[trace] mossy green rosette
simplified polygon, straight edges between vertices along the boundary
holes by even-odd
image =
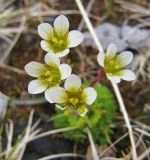
[[[98,84],[93,88],[95,89],[97,93],[97,97],[95,102],[89,107],[89,112],[83,117],[78,117],[76,118],[71,115],[63,116],[62,116],[54,121],[54,124],[55,128],[61,128],[75,126],[79,126],[79,128],[75,130],[71,131],[65,132],[63,134],[65,137],[76,141],[81,143],[86,141],[87,137],[87,135],[84,131],[84,130],[87,126],[90,129],[95,142],[97,142],[101,144],[106,144],[108,143],[107,139],[107,135],[108,137],[112,134],[112,130],[110,126],[113,122],[113,118],[116,114],[116,109],[117,107],[113,97],[111,93],[108,88],[99,84]],[[63,113],[61,111],[60,109],[56,109],[55,117]],[[86,86],[85,84],[84,87]]]

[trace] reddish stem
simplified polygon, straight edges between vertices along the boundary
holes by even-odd
[[[105,72],[103,68],[100,68],[98,71],[98,73],[94,80],[91,82],[90,86],[94,86],[97,82],[101,81],[101,77],[102,79],[105,75]]]

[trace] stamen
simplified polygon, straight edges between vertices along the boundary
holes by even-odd
[[[58,67],[54,66],[44,65],[45,67],[45,71],[42,72],[44,72],[42,76],[41,74],[40,78],[39,76],[38,79],[41,80],[49,85],[49,87],[57,86],[60,82],[61,80],[61,75],[59,70]]]
[[[63,51],[64,50],[68,47],[68,31],[66,37],[63,36],[59,37],[61,36],[54,35],[54,37],[49,41],[48,42],[51,49],[54,53]]]
[[[55,43],[59,42],[58,41],[56,37],[55,37],[51,40]]]
[[[115,75],[119,74],[120,76],[122,68],[122,67],[118,61],[117,60],[116,55],[115,57],[111,59],[108,57],[106,58],[104,64],[105,62],[105,70],[108,74],[109,72],[109,75]]]
[[[71,104],[75,105],[79,102],[78,98],[70,98],[69,101]]]

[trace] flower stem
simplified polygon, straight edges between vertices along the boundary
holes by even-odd
[[[97,75],[93,81],[92,81],[90,85],[91,87],[95,85],[96,83],[101,81],[101,80],[105,75],[104,69],[102,68],[101,67],[98,71]]]

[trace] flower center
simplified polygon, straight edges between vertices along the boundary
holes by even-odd
[[[52,38],[48,41],[49,45],[49,46],[54,53],[59,52],[61,52],[65,50],[68,46],[68,32],[67,32],[63,34],[59,35],[54,31],[54,34]]]
[[[78,90],[67,91],[66,93],[67,95],[67,100],[65,104],[65,106],[69,106],[68,107],[76,110],[77,109],[81,107],[81,106],[85,106],[86,105],[85,100],[86,102],[86,95],[83,94],[83,90],[82,89],[78,89]]]
[[[104,68],[107,73],[111,75],[118,75],[118,76],[122,74],[122,70],[123,68],[121,64],[117,61],[117,56],[114,57],[110,59],[109,57],[106,57],[104,63],[105,68]]]
[[[39,77],[37,78],[40,80],[47,84],[48,84],[48,88],[52,88],[51,87],[59,85],[61,81],[61,74],[58,67],[56,66],[50,66],[46,64],[45,63],[44,68],[45,68],[42,75]]]
[[[69,101],[72,105],[76,105],[79,101],[78,98],[74,97],[73,97],[69,99]]]

